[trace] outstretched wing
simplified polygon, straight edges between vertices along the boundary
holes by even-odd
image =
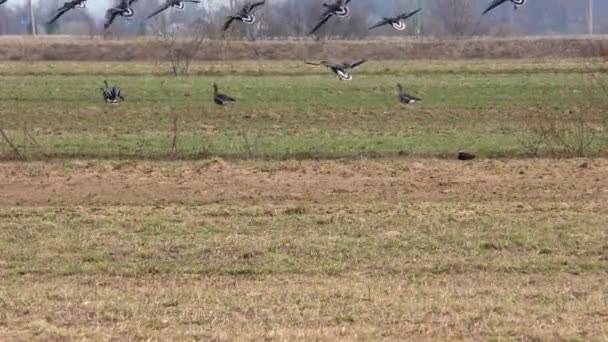
[[[343,67],[346,69],[351,69],[355,68],[360,65],[366,62],[366,59],[361,59],[348,63],[343,63]]]
[[[317,24],[309,33],[309,35],[311,35],[313,34],[330,19],[332,15],[332,13],[329,13],[325,15]]]
[[[120,12],[121,14],[123,10],[119,8],[111,8],[106,11],[106,13],[104,27],[106,29],[112,24],[116,17]]]
[[[68,11],[70,10],[70,7],[68,7],[64,5],[64,6],[59,9],[58,10],[54,17],[50,20],[49,19],[48,25],[50,25],[60,18],[60,17]]]
[[[370,27],[369,26],[369,30],[379,27],[383,26],[389,23],[390,22],[386,19],[383,19],[383,20],[377,23]]]
[[[169,8],[170,6],[169,4],[165,4],[160,7],[152,13],[145,18],[148,19],[149,19],[160,13],[165,10]]]
[[[229,30],[228,29],[232,23],[235,19],[235,17],[233,16],[228,17],[228,20],[224,23],[223,27],[223,31]]]
[[[505,2],[510,1],[508,0],[494,0],[490,5],[483,13],[482,15],[484,15],[490,11],[497,7]]]
[[[398,16],[396,19],[399,20],[405,20],[421,11],[421,8],[418,8],[418,9],[412,12],[407,13],[407,12]]]
[[[265,4],[265,0],[261,0],[263,1],[256,2],[251,4],[246,7],[247,11],[248,12],[252,12],[256,7],[261,6]]]
[[[6,1],[9,1],[7,0],[0,0],[0,5],[4,4]]]

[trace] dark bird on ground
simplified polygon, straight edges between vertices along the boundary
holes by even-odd
[[[332,16],[345,17],[349,16],[350,11],[347,5],[351,0],[337,0],[332,4],[323,3],[323,6],[327,8],[323,13],[320,20],[317,24],[309,33],[310,36],[314,33],[329,20]]]
[[[86,6],[86,1],[88,0],[72,0],[70,1],[66,1],[63,6],[59,8],[56,12],[55,16],[48,22],[48,26],[49,25],[53,23],[57,20],[64,14],[73,9],[84,9]]]
[[[412,12],[407,12],[394,17],[382,17],[382,20],[370,27],[369,30],[386,25],[390,25],[397,30],[401,31],[406,28],[404,21],[410,17],[422,10],[420,8]]]
[[[160,7],[157,9],[152,13],[145,18],[149,19],[165,10],[169,9],[171,7],[181,10],[185,8],[185,3],[199,3],[202,1],[198,0],[166,0],[165,4]]]
[[[0,5],[1,5],[8,1],[9,0],[0,0]]]
[[[483,13],[484,15],[495,8],[506,2],[510,2],[514,4],[514,8],[515,10],[519,7],[524,5],[526,1],[527,0],[494,0],[490,5]]]
[[[467,160],[472,160],[476,158],[475,154],[463,151],[458,151],[457,155],[457,159],[460,160],[466,161]]]
[[[319,66],[320,65],[324,66],[328,68],[337,75],[339,80],[352,80],[352,76],[349,71],[366,62],[366,59],[361,59],[351,62],[345,62],[340,64],[336,64],[325,61],[321,61],[317,63],[305,61],[306,64]]]
[[[413,104],[417,102],[421,101],[421,99],[403,92],[403,89],[400,83],[397,83],[397,87],[398,91],[397,91],[399,103],[400,102],[404,104]]]
[[[218,87],[216,83],[213,83],[214,94],[214,98],[213,99],[216,104],[221,106],[236,102],[236,99],[224,94],[218,93]]]
[[[120,0],[120,3],[116,6],[111,8],[106,11],[104,27],[106,30],[112,24],[117,16],[121,16],[126,18],[130,18],[134,15],[134,11],[131,6],[136,0]]]
[[[223,31],[226,31],[234,21],[240,21],[247,24],[251,24],[255,23],[256,19],[252,13],[256,8],[265,4],[265,0],[245,4],[241,10],[235,14],[229,16],[223,27]]]
[[[105,102],[109,104],[118,104],[119,100],[126,100],[123,96],[122,91],[120,88],[115,86],[109,87],[107,80],[104,80],[104,86],[100,88]]]

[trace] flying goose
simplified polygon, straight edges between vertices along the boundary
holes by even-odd
[[[382,20],[370,27],[369,30],[386,25],[390,25],[397,30],[400,31],[404,30],[407,27],[403,21],[407,20],[410,17],[422,10],[420,8],[412,12],[407,12],[394,17],[382,17]]]
[[[213,85],[214,93],[214,97],[213,99],[216,104],[222,106],[232,103],[236,102],[236,99],[233,98],[224,94],[218,93],[218,87],[216,83],[214,81]]]
[[[265,4],[265,0],[252,3],[246,3],[240,11],[235,14],[229,16],[223,27],[223,31],[225,31],[229,28],[233,21],[240,21],[247,24],[253,24],[256,19],[252,13],[257,7]]]
[[[317,24],[309,33],[310,36],[314,33],[322,26],[333,16],[344,17],[348,17],[350,12],[349,8],[346,5],[352,0],[337,0],[332,4],[323,3],[323,6],[327,8],[323,13],[320,20]]]
[[[125,100],[125,99],[122,94],[122,90],[118,87],[115,86],[109,87],[107,80],[104,80],[104,87],[100,87],[103,96],[106,103],[111,104],[118,104],[119,100]]]
[[[476,158],[475,154],[467,152],[460,150],[457,154],[457,159],[460,160],[464,161],[468,160],[472,160]]]
[[[403,92],[403,89],[400,83],[397,83],[397,87],[398,91],[397,91],[399,103],[400,102],[404,104],[413,104],[419,101],[421,101],[421,99]]]
[[[306,64],[313,65],[320,65],[324,66],[328,68],[337,75],[339,80],[352,80],[352,76],[349,72],[349,70],[354,68],[366,62],[366,59],[361,59],[351,62],[346,62],[339,64],[330,63],[326,61],[321,61],[317,63],[305,61]]]
[[[483,13],[483,15],[484,15],[495,8],[504,3],[509,1],[513,3],[514,5],[514,9],[516,9],[521,6],[525,5],[526,0],[494,0],[490,5]]]
[[[135,14],[131,6],[133,2],[138,0],[120,0],[120,3],[115,7],[109,8],[106,12],[104,27],[106,30],[114,22],[115,18],[119,15],[126,18],[130,18]]]
[[[171,7],[181,10],[185,8],[185,3],[199,3],[202,1],[198,0],[166,0],[165,4],[160,7],[151,14],[146,17],[146,19],[150,19],[150,18]]]
[[[55,16],[48,22],[48,26],[49,25],[53,23],[57,20],[64,14],[70,10],[75,9],[84,9],[86,6],[86,1],[88,0],[69,0],[71,1],[66,1],[62,7],[57,10]]]

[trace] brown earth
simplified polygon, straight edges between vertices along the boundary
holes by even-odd
[[[422,41],[406,39],[402,40],[320,41],[305,40],[295,41],[205,41],[195,59],[202,60],[297,59],[351,59],[355,57],[374,59],[456,59],[479,58],[534,58],[557,57],[595,57],[608,55],[608,42],[604,36],[592,39],[579,37],[559,38],[492,39],[448,40],[429,39]],[[31,61],[71,60],[86,61],[92,60],[113,61],[152,60],[165,61],[167,54],[167,43],[157,39],[135,39],[105,40],[99,37],[90,38],[50,36],[37,38],[13,37],[0,37],[0,60]]]
[[[70,162],[53,164],[33,163],[7,163],[0,165],[0,207],[25,206],[82,206],[187,204],[192,205],[216,203],[229,204],[266,204],[279,205],[305,202],[310,204],[349,203],[367,203],[374,200],[395,201],[467,201],[471,202],[500,201],[528,202],[533,201],[553,202],[557,201],[580,202],[605,209],[608,205],[608,159],[598,159],[587,162],[582,168],[579,160],[483,160],[468,162],[436,160],[417,160],[404,159],[385,161],[346,161],[226,162],[222,160],[199,162],[162,163],[142,162]]]

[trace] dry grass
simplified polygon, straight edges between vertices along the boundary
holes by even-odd
[[[447,40],[434,40],[416,41],[411,39],[399,40],[327,41],[258,41],[254,42],[236,41],[205,41],[194,59],[201,60],[229,60],[266,59],[279,60],[326,59],[330,58],[353,59],[353,52],[358,57],[373,59],[456,59],[481,58],[502,58],[591,57],[606,56],[608,44],[604,37],[592,38],[573,37],[569,38],[556,38]],[[0,60],[41,61],[73,60],[78,61],[104,61],[165,60],[167,52],[160,41],[148,38],[113,40],[105,40],[98,37],[90,38],[62,37],[9,37],[0,39]]]
[[[0,210],[0,337],[11,340],[117,339],[140,340],[189,339],[347,340],[404,339],[502,339],[545,340],[566,339],[601,340],[607,338],[608,292],[605,281],[608,256],[606,224],[608,220],[608,189],[602,180],[608,172],[608,160],[592,160],[582,169],[577,161],[472,161],[386,160],[371,162],[226,162],[219,160],[203,163],[74,162],[66,163],[13,163],[0,166],[1,177],[6,180]]]

